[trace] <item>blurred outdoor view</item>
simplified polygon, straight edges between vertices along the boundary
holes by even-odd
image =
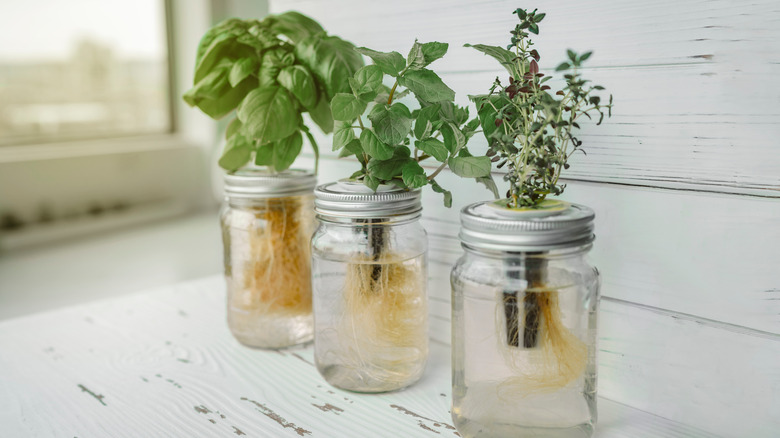
[[[25,0],[0,2],[0,145],[54,141],[73,139],[166,132],[170,129],[168,64],[164,0]]]

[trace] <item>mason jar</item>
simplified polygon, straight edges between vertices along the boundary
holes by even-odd
[[[511,210],[490,201],[469,205],[462,210],[460,239],[465,252],[452,269],[452,336],[453,396],[452,417],[462,437],[592,437],[597,416],[596,403],[596,373],[597,311],[599,299],[599,275],[597,269],[588,263],[586,256],[592,245],[594,212],[588,207],[558,201],[558,208],[542,211]]]
[[[342,181],[319,186],[315,191],[315,210],[319,225],[312,239],[312,277],[315,321],[315,362],[320,373],[329,384],[345,390],[374,393],[396,390],[415,383],[423,374],[428,354],[427,277],[427,240],[425,231],[419,222],[421,206],[419,189],[409,191],[381,185],[376,193],[357,182]]]
[[[225,174],[225,201],[221,214],[225,275],[227,286],[227,321],[233,336],[244,345],[261,348],[282,348],[310,341],[313,336],[310,255],[309,243],[314,229],[313,194],[316,178],[310,171],[294,170],[274,173],[261,169],[246,169]]]

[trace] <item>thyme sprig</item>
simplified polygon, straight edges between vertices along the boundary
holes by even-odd
[[[518,16],[519,22],[511,32],[511,42],[506,48],[482,45],[468,45],[498,60],[509,72],[508,83],[504,83],[497,77],[487,95],[470,96],[477,106],[481,126],[489,144],[487,154],[498,168],[507,167],[507,173],[503,179],[511,184],[507,194],[509,208],[538,206],[549,195],[560,195],[565,190],[565,184],[559,184],[561,171],[570,167],[568,160],[576,151],[583,151],[582,142],[575,135],[582,117],[591,119],[598,114],[597,126],[603,121],[605,113],[611,117],[612,94],[607,104],[603,104],[597,92],[605,89],[584,78],[579,70],[593,52],[579,54],[571,50],[566,51],[568,59],[557,66],[556,71],[563,72],[564,86],[554,93],[547,83],[552,77],[541,72],[539,66],[540,54],[534,47],[529,34],[539,35],[539,24],[547,14],[518,9],[512,13]]]

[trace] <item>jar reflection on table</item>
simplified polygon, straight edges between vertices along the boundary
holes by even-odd
[[[314,229],[313,198],[312,192],[315,180],[311,173],[290,170],[276,175],[254,169],[226,176],[226,201],[221,214],[227,294],[227,317],[229,328],[236,339],[244,345],[262,348],[282,348],[310,341],[313,336],[313,327],[310,270],[310,239]]]

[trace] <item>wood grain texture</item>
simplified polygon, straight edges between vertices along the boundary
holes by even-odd
[[[540,36],[534,40],[542,56],[542,71],[550,72],[565,56],[565,49],[594,50],[585,75],[615,95],[615,116],[599,127],[584,124],[581,137],[589,157],[576,156],[569,177],[574,179],[780,197],[780,160],[775,146],[780,135],[780,88],[775,79],[780,73],[780,3],[764,0],[748,4],[701,0],[647,2],[631,0],[622,2],[534,2],[522,6],[547,12]],[[464,43],[507,44],[509,30],[516,21],[510,13],[518,5],[507,1],[456,2],[399,0],[390,7],[380,3],[351,0],[328,2],[300,0],[270,3],[272,13],[294,8],[317,18],[327,30],[362,45],[384,51],[396,50],[405,54],[414,38],[450,42],[450,52],[433,66],[456,92],[459,103],[467,104],[467,95],[486,93],[496,76],[506,75],[495,61],[473,50],[462,47]],[[486,146],[484,138],[475,138],[476,149]]]
[[[201,280],[91,304],[0,322],[0,422],[3,436],[48,437],[60,436],[283,437],[457,437],[450,419],[450,377],[449,348],[438,342],[432,343],[429,364],[421,382],[406,390],[390,394],[362,395],[331,388],[320,377],[313,365],[313,350],[311,346],[280,351],[253,350],[239,345],[231,336],[224,321],[225,282],[220,275]],[[599,401],[604,425],[596,435],[601,438],[648,437],[709,437],[713,435],[606,400]]]

